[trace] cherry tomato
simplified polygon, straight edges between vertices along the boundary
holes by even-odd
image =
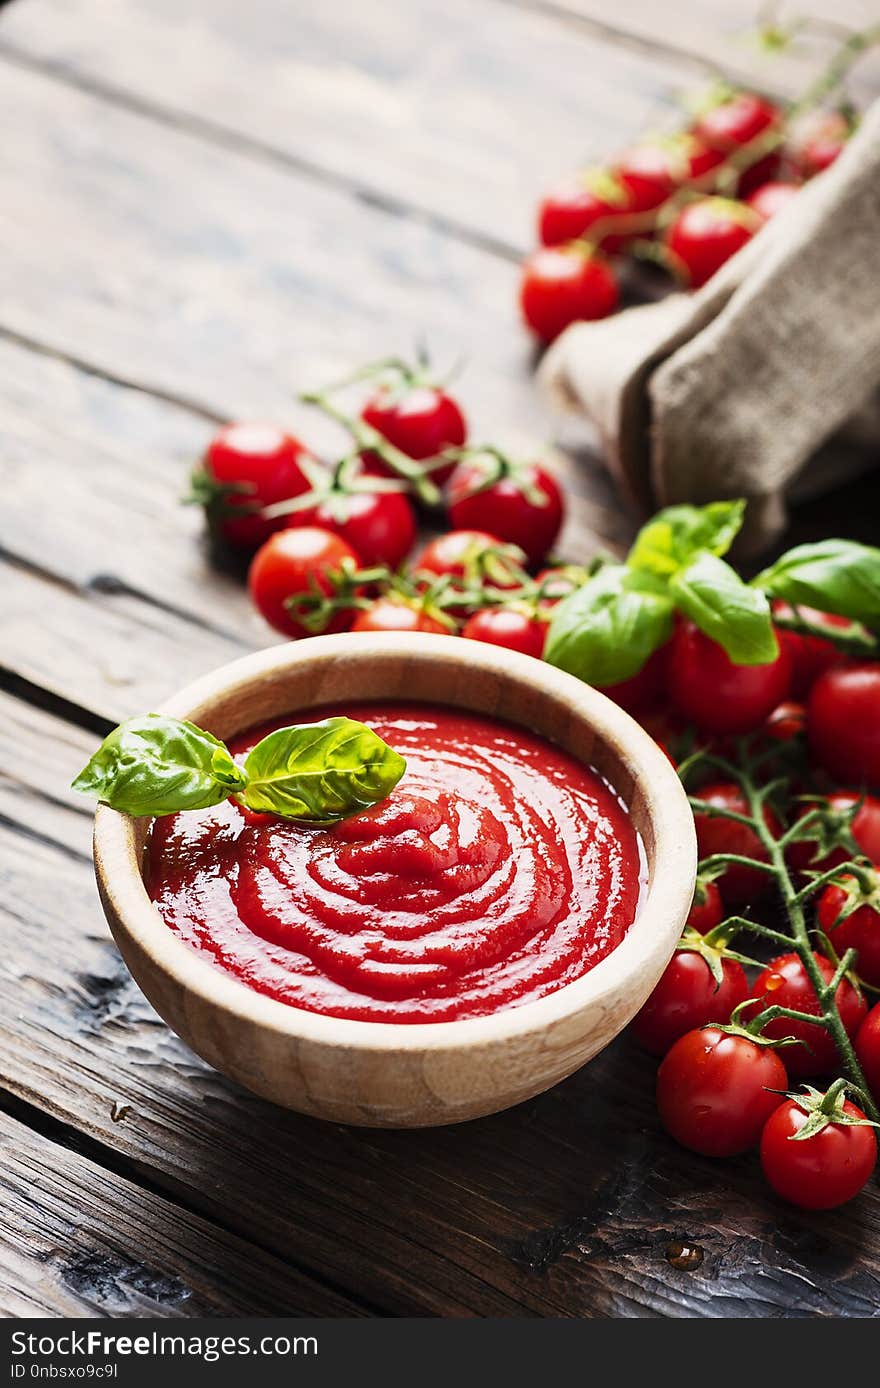
[[[755,210],[730,198],[708,197],[685,205],[670,226],[665,238],[666,246],[690,288],[699,289],[743,246],[753,237],[763,224],[763,220]]]
[[[723,153],[713,149],[691,132],[681,132],[666,138],[642,143],[624,153],[617,162],[615,173],[618,179],[630,195],[630,209],[634,212],[652,211],[664,202],[678,188],[690,185],[702,179],[724,160]]]
[[[450,531],[429,542],[415,559],[415,568],[433,574],[464,578],[467,574],[468,568],[479,555],[502,545],[502,541],[496,535],[483,531],[466,529]]]
[[[717,985],[706,960],[697,951],[680,949],[675,953],[648,1000],[630,1025],[639,1042],[652,1054],[662,1056],[685,1034],[710,1022],[727,1024],[734,1008],[748,997],[748,983],[743,968],[736,960],[721,959],[722,981]]]
[[[543,653],[547,630],[547,622],[511,608],[487,608],[474,613],[467,621],[462,631],[464,637],[514,650],[540,659]]]
[[[869,1179],[876,1163],[877,1143],[872,1127],[831,1123],[804,1140],[793,1140],[808,1120],[808,1115],[796,1101],[787,1098],[768,1119],[761,1138],[760,1155],[765,1178],[778,1195],[793,1204],[805,1209],[818,1210],[835,1208],[856,1196]],[[864,1118],[863,1111],[847,1100],[842,1107],[850,1117]]]
[[[365,566],[384,564],[395,569],[410,552],[416,537],[416,523],[411,504],[402,492],[385,492],[352,491],[330,493],[326,499],[286,518],[289,527],[312,526],[336,533],[355,549]]]
[[[769,220],[795,199],[800,190],[798,185],[775,181],[770,181],[757,187],[746,199],[746,204],[759,214],[764,221]]]
[[[595,230],[605,251],[612,253],[620,249],[626,237],[610,230],[603,236],[603,225],[609,219],[628,215],[632,210],[630,192],[621,179],[609,171],[593,169],[561,184],[542,200],[538,214],[538,237],[543,246],[555,246],[587,237]]]
[[[779,641],[787,647],[792,663],[791,691],[794,698],[804,700],[818,677],[826,670],[845,662],[845,655],[828,639],[779,628],[777,634]],[[838,615],[802,606],[799,610],[800,615],[814,625],[832,630],[851,626],[847,619]],[[789,618],[794,615],[793,610],[788,604],[780,600],[775,600],[770,604],[774,615],[781,618]]]
[[[796,144],[795,160],[804,177],[809,178],[831,166],[839,156],[852,133],[852,125],[841,112],[828,111],[819,113],[807,124]]]
[[[314,586],[329,596],[333,588],[326,574],[339,569],[346,560],[356,568],[361,566],[359,558],[351,546],[338,536],[323,529],[303,526],[296,529],[286,529],[272,535],[255,554],[248,573],[248,586],[253,601],[265,620],[282,634],[296,638],[310,633],[284,606],[287,597],[312,591]],[[326,631],[345,630],[351,623],[351,613],[337,613],[330,621]]]
[[[763,970],[753,984],[751,996],[759,1001],[762,1007],[777,1005],[820,1016],[821,1008],[813,986],[798,955],[792,953],[777,957]],[[787,1018],[777,1018],[764,1027],[764,1034],[773,1040],[792,1035],[805,1044],[785,1048],[785,1063],[790,1075],[796,1077],[826,1073],[836,1068],[838,1061],[836,1046],[830,1033],[820,1026]],[[850,1037],[854,1037],[867,1011],[864,999],[848,979],[843,979],[837,988],[835,998],[844,1027]],[[833,977],[834,967],[824,955],[815,954],[819,970],[826,983]]]
[[[576,565],[562,565],[541,570],[535,577],[535,584],[544,586],[545,594],[540,603],[542,609],[549,611],[571,593],[583,585],[589,577],[586,570]]]
[[[786,1068],[777,1052],[742,1035],[729,1035],[710,1025],[686,1033],[675,1043],[660,1065],[657,1077],[657,1100],[660,1117],[667,1132],[680,1144],[703,1155],[717,1157],[735,1155],[757,1145],[766,1122],[783,1100],[772,1090],[787,1089]]]
[[[466,458],[457,465],[448,483],[446,494],[449,516],[456,529],[491,529],[500,539],[517,545],[524,551],[531,566],[539,564],[556,541],[564,517],[564,503],[561,491],[555,479],[545,468],[534,462],[520,463],[512,462],[501,455],[477,453],[473,458]]]
[[[874,988],[880,989],[880,877],[874,874],[875,884],[871,902],[866,901],[837,924],[842,911],[850,899],[850,892],[856,890],[855,879],[849,876],[841,879],[846,885],[829,884],[820,895],[817,906],[818,923],[831,942],[839,957],[850,947],[858,951],[855,971],[863,982]]]
[[[300,465],[308,452],[295,438],[271,424],[237,422],[223,426],[209,443],[194,484],[199,494],[204,489],[206,514],[211,527],[223,540],[237,547],[255,549],[284,525],[284,518],[268,519],[259,514],[259,509],[297,496],[307,491],[310,485]]]
[[[742,91],[711,107],[702,114],[694,126],[694,132],[712,147],[728,153],[747,145],[780,123],[780,110],[761,96],[747,91]]]
[[[657,708],[661,700],[666,674],[668,647],[664,646],[652,653],[641,670],[627,679],[614,684],[601,687],[601,691],[629,713],[638,713]]]
[[[694,897],[686,924],[691,929],[695,930],[703,936],[720,923],[724,917],[724,903],[716,881],[698,880]],[[718,1017],[711,1020],[720,1020]]]
[[[780,742],[786,742],[804,735],[806,728],[806,711],[804,705],[792,700],[785,700],[773,710],[764,723],[763,730],[765,736]]]
[[[707,733],[742,734],[759,728],[765,719],[788,696],[790,681],[790,655],[782,643],[775,661],[759,665],[739,665],[732,662],[721,646],[704,634],[690,621],[677,623],[670,646],[667,681],[670,698],[678,712]]]
[[[367,403],[362,412],[362,419],[384,436],[391,445],[413,459],[421,461],[438,456],[447,449],[461,447],[466,443],[467,427],[461,408],[451,395],[438,387],[424,384],[415,384],[396,388],[381,388]],[[431,478],[441,486],[455,464],[451,463],[446,467],[432,471]],[[370,468],[381,474],[390,471],[379,457],[371,457]]]
[[[722,817],[696,812],[694,816],[700,859],[719,853],[731,853],[767,862],[767,852],[753,829]],[[719,881],[725,902],[731,905],[738,905],[766,894],[772,886],[773,878],[759,869],[737,864],[730,864]],[[701,787],[698,792],[699,798],[714,806],[741,814],[748,814],[748,805],[740,787],[735,782],[714,782]],[[765,806],[764,818],[768,828],[775,837],[782,832],[780,824],[769,807]]]
[[[574,321],[602,319],[617,308],[618,292],[616,279],[609,265],[600,255],[591,253],[576,244],[538,249],[524,263],[520,289],[520,304],[526,324],[542,340],[550,342]]]
[[[870,795],[862,796],[854,792],[838,791],[826,797],[829,809],[833,812],[840,813],[860,805],[851,823],[852,836],[861,852],[876,864],[880,864],[880,799]],[[824,872],[854,856],[845,847],[837,847],[820,858],[816,858],[817,846],[811,839],[792,843],[786,852],[790,866],[797,872],[815,871]],[[805,801],[800,812],[805,813],[814,806]]]
[[[878,1003],[870,1011],[858,1031],[855,1042],[856,1054],[869,1087],[875,1100],[880,1100],[880,1003]]]
[[[354,622],[351,629],[356,632],[378,632],[401,631],[444,634],[450,634],[446,626],[428,613],[417,603],[408,602],[404,599],[385,597],[377,600],[367,609],[360,612]]]
[[[807,711],[808,740],[812,756],[821,767],[837,779],[855,785],[880,786],[880,662],[853,663],[827,670],[816,682],[810,693]]]

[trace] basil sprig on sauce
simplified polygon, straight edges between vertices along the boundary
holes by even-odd
[[[155,714],[128,720],[112,731],[73,783],[73,787],[131,815],[159,816],[184,810],[207,808],[233,796],[250,809],[309,824],[332,824],[387,798],[406,770],[405,760],[364,724],[342,716],[278,729],[258,742],[239,766],[221,741],[190,723]]]
[[[880,550],[853,542],[834,539],[793,549],[748,584],[724,559],[743,522],[746,502],[736,499],[700,507],[681,505],[664,509],[641,529],[625,562],[607,564],[557,606],[550,625],[544,659],[599,687],[614,684],[638,674],[651,654],[669,639],[676,611],[689,618],[737,664],[756,665],[774,661],[779,649],[769,598],[782,598],[795,609],[800,604],[843,616],[870,629],[880,627]]]

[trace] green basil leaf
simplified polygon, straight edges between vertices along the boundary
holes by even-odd
[[[800,604],[841,615],[874,628],[880,626],[880,549],[839,538],[794,547],[752,581],[754,586],[793,605]]]
[[[681,573],[674,575],[670,583],[670,591],[677,605],[704,633],[721,646],[734,663],[746,665],[764,664],[775,660],[779,652],[778,642],[773,628],[769,604],[763,593],[745,583],[724,560],[706,552],[698,555]]]
[[[73,788],[100,799],[116,809],[134,815],[163,815],[181,810],[205,808],[217,804],[245,785],[247,777],[221,741],[190,723],[155,714],[129,719],[112,731],[73,783]]]
[[[699,552],[704,551],[720,556],[727,552],[742,525],[746,504],[744,500],[716,502],[700,508],[686,504],[663,509],[639,531],[627,561],[630,567],[670,577],[687,565]]]
[[[653,582],[643,583],[642,577],[624,565],[609,565],[559,604],[550,624],[544,658],[550,663],[598,687],[616,684],[638,673],[652,653],[668,639],[672,632],[673,604],[665,593],[652,591]]]
[[[398,783],[406,768],[405,760],[364,724],[342,716],[319,722],[279,729],[261,740],[249,754],[244,765],[249,782],[241,798],[251,808],[314,824],[330,823],[356,813],[384,799]]]

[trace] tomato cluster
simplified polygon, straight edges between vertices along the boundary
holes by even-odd
[[[621,259],[627,255],[659,261],[685,288],[698,289],[794,197],[801,184],[833,163],[852,131],[852,120],[836,112],[821,112],[809,123],[789,122],[786,110],[756,93],[719,86],[701,100],[701,112],[686,129],[642,141],[605,167],[589,169],[562,182],[542,199],[537,213],[538,248],[524,262],[520,284],[520,307],[527,326],[544,343],[555,339],[570,323],[605,318],[618,307]]]

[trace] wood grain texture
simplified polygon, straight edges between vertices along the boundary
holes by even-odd
[[[641,131],[669,118],[673,91],[690,76],[689,67],[620,48],[609,62],[608,45],[536,11],[512,8],[497,0],[377,0],[325,8],[303,0],[260,0],[244,9],[233,0],[191,0],[184,9],[170,1],[31,0],[0,23],[0,45],[51,66],[63,80],[86,82],[129,101],[146,102],[180,122],[194,121],[220,138],[244,138],[255,153],[272,154],[373,201],[430,217],[452,232],[519,254],[533,241],[533,204],[548,181],[582,164],[605,159]]]
[[[297,1272],[292,1266],[50,1140],[0,1112],[0,1317],[195,1317],[293,1315],[348,1316],[363,1314],[359,1304]]]
[[[260,1102],[207,1069],[159,1022],[128,976],[103,928],[78,820],[52,812],[46,841],[0,828],[3,869],[0,923],[5,951],[0,977],[0,1063],[4,1087],[99,1142],[178,1201],[285,1258],[295,1249],[298,1263],[379,1308],[396,1314],[623,1316],[875,1316],[880,1304],[880,1190],[875,1184],[833,1217],[802,1215],[772,1199],[752,1155],[717,1166],[680,1150],[659,1131],[653,1099],[653,1066],[625,1037],[555,1090],[506,1114],[443,1130],[386,1133],[321,1124]],[[20,764],[28,763],[27,744],[57,736],[56,720],[24,705],[13,735]],[[72,775],[95,741],[68,728],[57,742],[59,782]],[[674,1268],[666,1256],[675,1241],[700,1247],[704,1261],[690,1272]],[[0,740],[2,765],[13,751]]]

